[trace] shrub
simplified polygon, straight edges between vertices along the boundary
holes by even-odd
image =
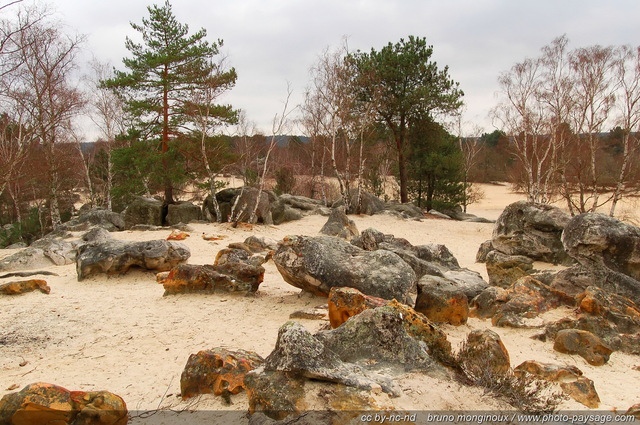
[[[491,357],[487,355],[483,347],[474,347],[464,341],[455,359],[456,370],[462,374],[463,379],[467,384],[482,387],[486,393],[503,400],[512,406],[527,414],[547,414],[556,411],[559,405],[567,397],[562,393],[554,390],[554,383],[539,379],[530,374],[526,373],[516,375],[511,367],[507,372],[498,373],[491,363]]]

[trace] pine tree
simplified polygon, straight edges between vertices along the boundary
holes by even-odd
[[[149,17],[142,19],[142,24],[131,23],[132,28],[142,35],[142,43],[136,43],[127,36],[125,46],[133,56],[122,60],[127,71],[115,70],[115,77],[102,81],[102,85],[113,90],[124,100],[126,110],[135,120],[136,132],[141,139],[149,143],[155,143],[160,154],[161,172],[163,176],[164,196],[165,205],[174,202],[173,192],[175,181],[180,178],[180,173],[174,172],[179,166],[174,162],[179,156],[170,148],[182,139],[181,131],[192,119],[187,106],[194,90],[210,82],[211,75],[216,72],[216,66],[212,58],[218,55],[222,40],[211,43],[205,40],[207,30],[201,29],[190,36],[188,25],[179,23],[174,15],[170,4],[167,0],[162,7],[155,5],[148,7]],[[233,77],[235,82],[235,71],[231,70]]]

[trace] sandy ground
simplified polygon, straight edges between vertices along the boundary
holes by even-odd
[[[325,304],[327,299],[306,295],[284,282],[272,262],[267,262],[264,282],[254,297],[215,294],[209,295],[192,294],[163,297],[163,287],[155,282],[155,273],[136,270],[121,276],[95,276],[78,283],[74,265],[51,267],[60,276],[47,278],[52,290],[50,295],[34,292],[16,297],[0,296],[0,397],[34,382],[54,383],[72,390],[108,390],[123,397],[131,411],[152,410],[160,408],[210,410],[246,410],[248,406],[245,394],[234,395],[230,406],[217,397],[207,395],[184,401],[179,398],[181,373],[190,354],[215,347],[252,350],[265,357],[273,350],[279,328],[293,311]],[[602,402],[601,409],[623,411],[640,400],[637,389],[640,382],[640,357],[614,352],[606,366],[592,367],[580,357],[554,352],[550,342],[544,343],[529,338],[538,330],[494,328],[504,341],[514,367],[526,360],[575,365],[594,381]],[[479,244],[491,237],[493,225],[442,220],[404,221],[385,216],[353,216],[358,229],[374,228],[408,240],[413,244],[442,243],[452,251],[462,265],[486,275],[485,265],[474,263]],[[424,410],[485,409],[501,406],[477,388],[469,388],[417,374],[408,374],[399,381],[405,394],[391,402],[400,409]],[[327,218],[312,216],[299,221],[276,226],[257,226],[252,229],[233,229],[225,224],[191,224],[195,230],[185,242],[191,249],[190,264],[211,264],[218,250],[254,234],[279,240],[287,235],[317,235]],[[497,218],[505,206],[524,197],[510,192],[508,186],[484,186],[485,200],[469,207],[469,212],[492,219]],[[491,327],[491,322],[472,318],[467,325],[443,327],[455,348],[472,329]],[[170,231],[119,232],[112,235],[121,240],[146,240],[166,238]],[[319,320],[300,320],[312,333],[327,323]],[[548,312],[543,318],[550,321],[573,312],[565,310]],[[201,233],[224,235],[221,241],[203,241]],[[562,407],[568,409],[586,409],[580,403],[566,400]],[[16,251],[4,250],[0,257]]]

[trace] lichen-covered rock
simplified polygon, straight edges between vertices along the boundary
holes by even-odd
[[[338,207],[333,209],[327,221],[320,230],[320,233],[325,235],[338,237],[346,240],[350,240],[354,237],[359,235],[359,232],[354,222],[347,217],[344,207]]]
[[[469,309],[467,295],[451,281],[447,279],[433,276],[424,276],[419,281],[417,287],[418,292],[415,306],[415,310],[423,314],[430,320],[437,323],[447,323],[458,326],[466,323],[469,315]]]
[[[81,214],[77,217],[72,218],[70,221],[63,223],[55,229],[57,230],[70,231],[86,231],[94,227],[104,229],[110,232],[125,230],[126,225],[122,214],[107,210],[101,209],[95,209]]]
[[[166,277],[162,277],[159,281],[163,284],[165,291],[164,296],[183,293],[206,293],[227,292],[248,294],[255,293],[264,279],[265,268],[258,266],[235,262],[229,262],[218,265],[198,265],[182,264],[172,269]]]
[[[163,226],[163,203],[160,201],[155,199],[142,197],[136,197],[127,207],[123,213],[125,228],[128,229],[136,225],[140,225]]]
[[[342,361],[352,363],[365,362],[370,365],[391,366],[399,367],[405,370],[415,370],[436,371],[438,367],[434,359],[444,358],[448,347],[450,353],[450,346],[444,334],[421,314],[423,321],[416,320],[417,313],[411,309],[393,301],[386,305],[373,309],[368,309],[353,317],[337,328],[329,331],[322,331],[315,335],[321,339],[326,347],[337,354]],[[413,315],[409,314],[402,313],[412,311]]]
[[[494,316],[499,306],[505,303],[509,300],[509,295],[507,289],[496,287],[488,287],[478,295],[471,300],[470,305],[470,316],[486,319]]]
[[[181,397],[188,398],[200,394],[212,393],[218,396],[222,395],[237,394],[245,388],[244,377],[250,371],[262,365],[264,359],[254,352],[239,350],[233,351],[219,347],[211,350],[204,350],[190,356],[181,376]]]
[[[600,400],[595,388],[595,386],[592,380],[582,376],[574,381],[566,382],[560,382],[560,385],[563,391],[573,399],[586,406],[593,409],[598,408],[600,404]]]
[[[380,386],[384,391],[392,394],[399,395],[399,390],[395,388],[391,380],[378,375],[373,379],[365,374],[361,368],[350,362],[343,361],[336,352],[327,347],[324,341],[317,338],[296,322],[291,321],[284,324],[279,330],[276,345],[271,354],[265,359],[264,370],[290,373],[297,377],[338,383],[348,386],[369,390],[376,386]]]
[[[149,270],[166,271],[186,261],[190,256],[190,249],[182,243],[163,240],[157,240],[138,242],[127,242],[115,240],[100,241],[79,246],[76,261],[76,270],[79,281],[91,275],[100,273],[113,274],[119,274],[124,273],[134,266]]]
[[[634,302],[629,299],[616,294],[605,291],[595,286],[591,286],[586,289],[584,293],[577,297],[578,304],[580,311],[589,314],[603,317],[617,326],[620,332],[628,334],[636,333],[640,332],[640,308]]]
[[[602,340],[592,333],[587,331],[571,329],[566,329],[558,332],[555,338],[553,350],[567,354],[577,354],[584,358],[588,363],[594,366],[602,366],[609,360],[612,350],[602,342]]]
[[[506,302],[502,302],[496,306],[495,312],[491,319],[494,326],[513,327],[528,327],[527,319],[532,319],[549,310],[556,307],[561,304],[555,293],[545,284],[530,276],[527,276],[520,279],[506,290]]]
[[[293,379],[283,372],[271,371],[265,371],[263,367],[259,367],[245,375],[244,381],[249,401],[249,413],[252,415],[260,411],[270,418],[277,420],[281,420],[292,414],[297,414],[307,409],[304,400],[304,381],[301,379]]]
[[[328,311],[330,324],[332,328],[336,328],[345,322],[350,318],[358,314],[367,309],[374,308],[387,304],[388,301],[377,297],[368,296],[354,288],[340,287],[335,287],[331,289],[328,298]]]
[[[104,391],[94,391],[90,392],[78,391],[70,391],[59,386],[43,383],[35,383],[27,386],[18,392],[5,395],[0,401],[0,424],[26,424],[87,425],[126,425],[128,421],[128,413],[126,405],[122,398],[112,393]]]
[[[524,201],[520,201],[507,206],[496,222],[492,237],[493,248],[508,255],[524,255],[536,260],[557,264],[570,264],[571,260],[564,249],[561,239],[562,232],[569,221],[571,217],[558,208],[547,204],[541,204]]]
[[[9,282],[0,284],[0,294],[7,295],[15,295],[22,294],[33,291],[38,290],[43,293],[49,294],[51,290],[46,281],[37,279],[26,280],[28,281]]]
[[[81,240],[84,242],[98,242],[113,239],[110,232],[104,228],[100,227],[94,227],[81,236]]]
[[[533,270],[533,260],[528,257],[520,255],[507,255],[495,250],[487,254],[486,259],[486,267],[489,278],[489,285],[506,288],[510,286],[519,279],[525,276],[532,274]]]
[[[463,292],[470,300],[477,296],[489,286],[487,282],[482,277],[478,272],[464,268],[447,270],[443,272],[443,277],[455,283],[456,286],[463,291]]]
[[[248,247],[246,249],[234,248],[224,248],[217,253],[214,263],[215,266],[231,263],[241,263],[254,266],[260,266],[265,263],[266,259],[264,256],[253,254]]]
[[[346,212],[350,214],[361,214],[372,215],[382,211],[385,209],[385,205],[384,201],[369,192],[362,190],[358,191],[357,187],[349,190],[350,209]],[[332,206],[333,208],[343,206],[345,202],[341,199],[337,199]]]
[[[493,243],[492,240],[487,240],[481,244],[476,255],[476,262],[481,263],[482,263],[486,262],[487,256],[491,251],[494,251]]]
[[[168,210],[166,220],[167,225],[176,225],[180,223],[190,223],[196,221],[201,220],[202,216],[201,208],[190,202],[182,202],[174,204],[169,204],[167,210]]]
[[[294,286],[317,295],[327,296],[333,286],[355,288],[368,295],[389,299],[407,300],[410,291],[415,288],[416,276],[413,270],[397,255],[385,250],[368,252],[338,238],[327,236],[310,237],[302,236],[289,236],[282,241],[273,257],[276,266],[285,281]]]
[[[640,280],[640,228],[620,221],[616,219],[602,214],[588,213],[573,217],[567,224],[562,237],[564,246],[568,253],[580,263],[589,267],[605,267],[617,272],[622,273],[636,280]],[[640,292],[640,285],[637,290]]]
[[[76,260],[76,247],[71,243],[61,239],[49,237],[45,237],[36,241],[30,246],[0,260],[0,271],[19,270],[50,267],[71,264]]]

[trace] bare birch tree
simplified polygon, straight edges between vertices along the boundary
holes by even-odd
[[[633,167],[637,168],[638,154],[640,150],[640,142],[638,135],[640,120],[640,46],[634,49],[629,46],[623,46],[618,49],[618,57],[615,63],[615,76],[618,88],[618,96],[617,103],[618,115],[617,122],[623,131],[623,149],[620,167],[612,197],[611,205],[609,215],[614,216],[617,204],[623,197],[625,186]]]

